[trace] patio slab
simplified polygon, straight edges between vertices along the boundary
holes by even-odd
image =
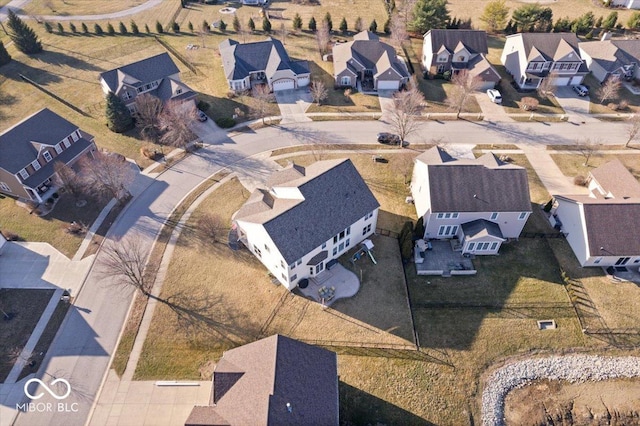
[[[297,288],[303,295],[325,306],[329,306],[337,300],[354,296],[358,291],[360,287],[360,282],[357,276],[340,264],[335,264],[330,270],[326,270],[317,276],[309,279],[309,284],[305,289]],[[334,296],[329,300],[323,300],[320,293],[327,289],[334,289]]]
[[[464,257],[460,251],[454,251],[450,240],[430,240],[432,250],[423,251],[424,257],[421,264],[418,262],[422,256],[419,250],[415,248],[414,255],[417,275],[439,275],[443,276],[460,275],[472,275],[476,273],[471,258]]]

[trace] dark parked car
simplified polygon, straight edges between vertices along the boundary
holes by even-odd
[[[390,133],[379,133],[377,136],[377,140],[379,143],[391,145],[399,145],[401,141],[399,135],[394,134]]]
[[[208,116],[202,111],[201,110],[197,110],[197,117],[200,122],[204,122],[208,120]]]

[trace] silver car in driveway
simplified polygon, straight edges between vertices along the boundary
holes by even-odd
[[[589,93],[589,88],[583,85],[575,85],[571,87],[579,96],[583,97],[588,95]]]

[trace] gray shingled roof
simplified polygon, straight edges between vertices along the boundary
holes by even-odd
[[[605,164],[590,171],[590,174],[606,191],[611,192],[617,198],[631,197],[640,198],[640,183],[617,158]]]
[[[604,69],[608,72],[614,71],[626,65],[630,65],[634,63],[640,65],[640,40],[607,40],[601,41],[584,42],[580,43],[579,47]]]
[[[467,238],[472,239],[477,239],[482,238],[487,236],[491,236],[497,238],[504,239],[503,235],[498,224],[484,219],[477,219],[472,221],[464,223],[461,225],[463,232]]]
[[[521,37],[525,51],[524,54],[528,59],[533,47],[549,61],[560,59],[572,51],[577,55],[576,60],[581,60],[578,48],[578,37],[573,33],[521,33],[511,37]],[[561,42],[564,40],[566,43]]]
[[[214,392],[217,387],[222,386],[225,390],[212,407],[195,407],[186,424],[238,425],[309,426],[320,426],[339,425],[337,358],[335,353],[280,335],[275,335],[225,352],[215,369],[213,382]],[[291,413],[287,408],[287,403],[291,404]]]
[[[237,80],[247,77],[251,72],[264,71],[270,77],[275,71],[290,69],[296,74],[301,74],[310,73],[307,61],[292,61],[289,57],[281,42],[277,39],[269,38],[265,41],[241,44],[234,40],[229,39],[225,40],[219,44],[219,48],[225,75],[228,80]]]
[[[488,49],[486,32],[477,30],[438,29],[432,29],[424,35],[425,38],[430,37],[432,41],[432,48],[435,53],[443,47],[453,53],[460,42],[472,53],[481,54],[488,54]]]
[[[428,166],[430,196],[432,212],[513,212],[531,211],[528,182],[526,170],[522,167],[500,161],[493,154],[489,153],[477,159],[454,159],[439,147],[434,147],[417,157],[415,161],[420,161]]]
[[[381,74],[392,68],[398,74],[398,79],[408,77],[409,74],[404,63],[398,59],[394,48],[387,44],[380,41],[378,37],[373,35],[367,31],[362,31],[354,36],[354,40],[347,43],[336,44],[333,48],[334,70],[334,74],[338,75],[346,69],[350,69],[356,73],[365,69],[372,69],[375,75]]]
[[[276,186],[297,187],[303,196],[304,200],[277,198],[265,190],[256,190],[242,208],[237,213],[234,219],[255,223],[261,223],[288,264],[292,263],[372,211],[379,207],[379,203],[349,159],[337,159],[317,162],[305,168],[296,165],[296,172],[292,174],[290,170],[293,165],[282,171],[276,172],[273,178],[281,183]],[[284,174],[294,179],[288,182],[280,182],[277,174]],[[303,177],[296,178],[300,173],[300,169],[304,170]]]
[[[612,200],[605,200],[598,202],[585,202],[584,206],[585,225],[587,232],[589,250],[592,256],[620,255],[640,255],[640,229],[638,225],[640,221],[640,200],[636,198],[634,202],[612,202]],[[602,246],[606,251],[600,250]]]
[[[41,110],[0,134],[0,167],[13,174],[19,171],[37,158],[38,150],[33,143],[37,144],[54,145],[58,143],[75,131],[79,127],[46,108]]]
[[[122,74],[133,78],[143,84],[158,80],[174,74],[179,73],[179,69],[172,60],[167,52],[139,61],[101,73],[99,77],[106,82],[110,90],[115,93],[118,90]],[[140,84],[133,84],[134,87]]]

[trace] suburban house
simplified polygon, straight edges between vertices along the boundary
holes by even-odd
[[[132,113],[135,112],[135,98],[143,93],[147,93],[156,97],[165,102],[173,100],[185,103],[189,102],[195,107],[196,93],[180,80],[180,70],[166,52],[152,57],[104,72],[100,74],[100,81],[105,97],[110,91],[121,98]]]
[[[465,71],[476,77],[482,82],[479,90],[493,89],[500,80],[499,74],[486,58],[488,51],[487,36],[484,31],[474,30],[432,29],[423,35],[423,44],[422,65],[424,70],[430,75],[442,74],[446,72],[454,73]]]
[[[271,175],[266,184],[268,189],[256,189],[235,216],[234,221],[239,239],[289,291],[296,287],[300,280],[321,274],[337,258],[375,232],[379,205],[376,199],[349,159],[318,161],[306,167],[293,164]]]
[[[266,4],[269,1],[267,0],[242,0],[242,4],[245,5],[261,6]]]
[[[280,41],[271,37],[264,41],[241,44],[235,40],[227,39],[220,43],[219,48],[224,72],[231,90],[238,91],[249,90],[256,85],[265,84],[273,91],[295,89],[308,86],[310,79],[310,71],[307,61],[292,61]]]
[[[612,77],[630,80],[639,76],[640,72],[638,67],[640,64],[640,40],[613,40],[609,39],[601,41],[581,42],[579,45],[581,55],[585,62],[588,68],[596,79],[601,83],[610,77]]]
[[[559,86],[576,85],[581,84],[588,71],[587,67],[580,55],[577,36],[572,33],[521,33],[507,36],[501,57],[501,61],[518,86],[522,89],[537,89],[545,78],[551,78],[554,85]]]
[[[54,165],[57,161],[72,166],[86,155],[92,156],[96,148],[94,141],[94,137],[80,130],[78,126],[66,120],[49,109],[45,108],[32,115],[0,134],[0,188],[0,192],[22,200],[28,200],[40,203],[47,200],[55,191],[53,179],[55,174]]]
[[[216,366],[213,375],[213,386],[209,406],[195,406],[184,426],[252,425],[259,426],[296,426],[300,425],[317,426],[337,426],[339,422],[339,397],[336,353],[280,335],[275,335],[226,351]]]
[[[607,6],[614,7],[623,7],[629,9],[640,9],[640,0],[607,0],[602,2],[609,5]]]
[[[522,167],[501,161],[493,153],[488,153],[476,159],[457,159],[452,157],[443,148],[435,147],[416,157],[411,186],[411,190],[418,217],[422,217],[425,229],[424,239],[458,239],[459,249],[464,254],[486,255],[497,254],[502,243],[508,239],[518,238],[531,212],[528,183],[526,170]]]
[[[380,41],[378,36],[369,31],[362,31],[354,36],[353,41],[335,44],[333,48],[334,76],[336,86],[357,88],[359,84],[363,91],[392,90],[398,90],[408,82],[409,73],[404,61],[397,56],[394,47]]]
[[[640,222],[640,184],[620,161],[616,159],[592,170],[588,177],[589,195],[554,195],[554,204],[551,210],[550,223],[564,233],[566,238],[581,266],[588,266],[625,268],[632,265],[638,267],[640,263],[640,235],[637,230]]]

